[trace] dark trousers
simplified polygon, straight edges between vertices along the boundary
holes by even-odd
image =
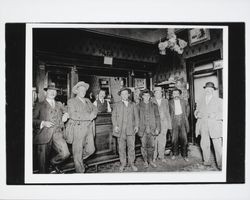
[[[38,165],[39,173],[46,173],[50,172],[48,170],[49,162],[51,162],[53,164],[58,164],[62,162],[67,158],[70,156],[70,155],[66,141],[64,140],[61,132],[55,132],[52,137],[48,144],[41,144],[37,145],[38,159]],[[50,154],[52,146],[57,153],[57,155],[51,159],[50,158]]]
[[[187,134],[186,130],[184,117],[181,115],[175,115],[173,120],[172,127],[173,134],[172,137],[172,142],[173,146],[172,151],[173,151],[173,155],[177,156],[179,153],[179,144],[181,147],[181,154],[183,157],[187,157]]]
[[[155,144],[155,138],[152,134],[152,133],[145,132],[141,138],[141,142],[142,146],[141,147],[141,151],[144,162],[151,162],[153,159]]]

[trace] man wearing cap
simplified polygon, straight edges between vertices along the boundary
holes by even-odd
[[[97,108],[99,113],[104,113],[111,112],[111,108],[109,103],[108,101],[104,99],[106,95],[106,91],[101,89],[98,94],[98,99],[93,103]]]
[[[112,113],[113,133],[114,136],[117,137],[119,153],[119,156],[121,164],[119,171],[121,172],[125,169],[126,163],[126,149],[127,147],[128,163],[133,171],[137,171],[138,170],[136,166],[134,165],[135,157],[135,135],[138,131],[139,120],[138,117],[138,112],[134,102],[129,101],[129,94],[131,94],[131,90],[129,88],[123,87],[118,93],[121,97],[121,101],[115,103],[114,108]]]
[[[188,117],[190,113],[190,108],[188,102],[180,97],[180,96],[182,92],[180,89],[174,87],[173,92],[173,97],[174,98],[169,101],[170,109],[170,113],[172,121],[172,148],[173,154],[172,159],[174,160],[179,153],[179,144],[181,147],[181,154],[185,161],[189,162],[188,157],[187,147],[188,145],[187,138],[187,134],[189,131],[189,126]]]
[[[37,145],[38,167],[39,173],[48,173],[49,160],[49,156],[51,151],[51,147],[53,147],[58,154],[50,160],[50,164],[55,167],[58,164],[65,160],[70,155],[67,144],[63,137],[63,133],[64,123],[67,119],[63,113],[65,113],[65,109],[61,102],[55,101],[55,98],[57,94],[57,89],[54,83],[51,83],[48,87],[44,89],[45,91],[46,98],[42,103],[37,103],[33,111],[33,126],[39,130],[35,132],[34,139],[34,144]],[[55,170],[58,170],[57,166]]]
[[[197,119],[196,128],[196,136],[201,135],[201,141],[200,143],[202,151],[204,161],[204,165],[210,165],[211,163],[209,162],[211,149],[210,148],[210,138],[211,138],[215,152],[215,155],[218,169],[221,169],[222,165],[222,124],[223,120],[222,103],[222,99],[214,95],[214,91],[217,89],[212,82],[207,82],[204,87],[205,94],[197,103],[197,107],[194,114]]]
[[[72,88],[72,92],[77,96],[68,100],[68,115],[69,121],[67,122],[65,136],[68,143],[72,144],[72,150],[76,173],[85,173],[85,167],[84,160],[88,158],[92,154],[94,153],[95,149],[94,142],[95,128],[94,121],[92,121],[96,118],[97,112],[97,108],[93,105],[89,99],[85,98],[86,92],[90,85],[82,81],[80,81]]]
[[[154,161],[153,160],[153,156],[155,148],[155,139],[157,135],[159,135],[161,127],[160,122],[160,116],[157,104],[153,103],[150,99],[151,97],[151,93],[148,89],[144,89],[141,94],[142,98],[142,101],[138,104],[139,118],[139,130],[138,135],[140,136],[142,145],[141,147],[141,151],[144,162],[144,167],[148,168],[149,164],[153,167],[157,167]]]
[[[157,106],[158,104],[159,115],[160,113],[161,127],[161,131],[159,135],[157,136],[156,137],[155,142],[154,161],[158,158],[157,157],[163,162],[167,162],[166,161],[164,157],[166,143],[166,139],[167,131],[172,129],[170,113],[169,112],[169,104],[167,99],[163,98],[162,92],[163,92],[161,87],[155,87],[154,90],[154,96],[155,96],[152,100]]]

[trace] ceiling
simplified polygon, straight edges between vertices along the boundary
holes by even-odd
[[[102,34],[125,38],[139,41],[149,43],[155,43],[162,39],[166,37],[167,29],[162,29],[142,28],[99,28],[93,28],[89,29],[84,29],[86,30]],[[177,32],[180,29],[176,29]]]

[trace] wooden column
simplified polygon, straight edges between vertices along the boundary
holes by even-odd
[[[45,68],[45,64],[39,64],[37,70],[36,86],[38,91],[38,100],[39,102],[43,101],[45,97],[44,86],[46,75]]]
[[[71,81],[70,86],[70,93],[71,95],[70,96],[71,98],[75,96],[74,95],[72,92],[72,88],[75,86],[73,85],[76,85],[79,79],[78,72],[76,66],[73,66],[71,69],[71,79],[70,83]]]

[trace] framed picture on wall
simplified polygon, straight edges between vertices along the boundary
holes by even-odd
[[[210,34],[209,29],[201,28],[199,29],[196,28],[189,30],[189,45],[192,46],[206,41],[210,40]]]
[[[146,79],[144,78],[135,78],[134,81],[134,87],[136,88],[145,89],[146,87]]]

